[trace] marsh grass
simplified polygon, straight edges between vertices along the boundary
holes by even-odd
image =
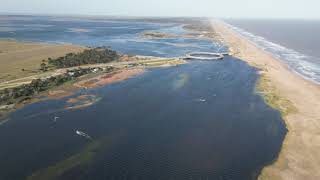
[[[95,142],[93,142],[89,144],[80,152],[54,165],[50,166],[47,168],[36,172],[27,178],[27,180],[44,180],[44,179],[48,180],[52,180],[57,178],[63,174],[65,172],[77,166],[81,165],[85,163],[89,163],[91,159],[95,156],[96,152],[96,150],[100,147],[102,143],[99,141]]]
[[[71,170],[78,167],[89,165],[93,162],[96,157],[101,154],[106,153],[107,150],[112,147],[119,137],[120,138],[123,134],[123,132],[119,132],[108,136],[104,137],[100,139],[89,142],[82,150],[78,152],[64,160],[60,161],[55,164],[43,169],[41,169],[33,173],[33,174],[26,178],[26,180],[54,180],[58,179],[66,173]]]
[[[266,103],[267,104],[273,108],[279,110],[281,114],[283,117],[291,113],[293,113],[297,112],[297,109],[292,102],[284,97],[280,96],[279,92],[277,90],[271,82],[269,77],[267,75],[263,74],[261,74],[256,86],[256,90],[263,98]]]

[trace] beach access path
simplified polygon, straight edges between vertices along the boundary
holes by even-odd
[[[278,158],[274,163],[264,168],[259,177],[260,180],[320,180],[320,91],[320,86],[303,78],[289,69],[288,66],[268,53],[260,49],[254,44],[245,38],[229,28],[223,22],[216,20],[211,20],[214,29],[219,35],[223,42],[230,47],[232,51],[235,51],[235,56],[240,59],[247,62],[250,65],[260,69],[260,73],[269,78],[271,84],[279,95],[289,100],[296,107],[297,111],[286,115],[283,118],[285,121],[288,131]]]

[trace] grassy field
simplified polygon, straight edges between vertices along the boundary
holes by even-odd
[[[0,40],[0,83],[3,82],[21,78],[29,76],[36,75],[36,70],[37,71],[42,60],[50,57],[54,58],[59,57],[71,52],[78,52],[83,51],[84,47],[72,45],[51,45],[43,43],[39,43],[19,42],[11,40]],[[24,69],[24,71],[21,70]]]

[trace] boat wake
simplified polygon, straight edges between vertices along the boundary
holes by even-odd
[[[80,136],[85,137],[87,139],[92,140],[92,139],[87,133],[77,130],[76,129],[76,134]]]
[[[195,99],[196,102],[206,102],[207,100],[203,98],[198,98],[200,99]]]
[[[255,35],[242,29],[229,24],[225,22],[224,22],[229,28],[237,32],[244,37],[248,39],[260,48],[265,51],[270,53],[285,63],[295,72],[307,79],[313,81],[318,84],[320,84],[320,58],[318,57],[314,57],[306,55],[296,51],[297,50],[290,49],[275,43],[269,41],[263,37]]]

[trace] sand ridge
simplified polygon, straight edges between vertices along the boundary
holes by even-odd
[[[229,28],[221,21],[212,20],[212,24],[214,29],[221,37],[226,44],[235,52],[235,56],[245,61],[250,65],[259,68],[262,74],[270,79],[270,82],[280,96],[290,100],[296,108],[298,112],[290,113],[283,117],[288,128],[288,132],[283,143],[282,149],[277,160],[272,164],[263,169],[259,177],[260,180],[316,180],[320,179],[320,129],[320,87],[312,82],[306,80],[292,71],[283,63],[268,53],[260,49],[248,40]]]

